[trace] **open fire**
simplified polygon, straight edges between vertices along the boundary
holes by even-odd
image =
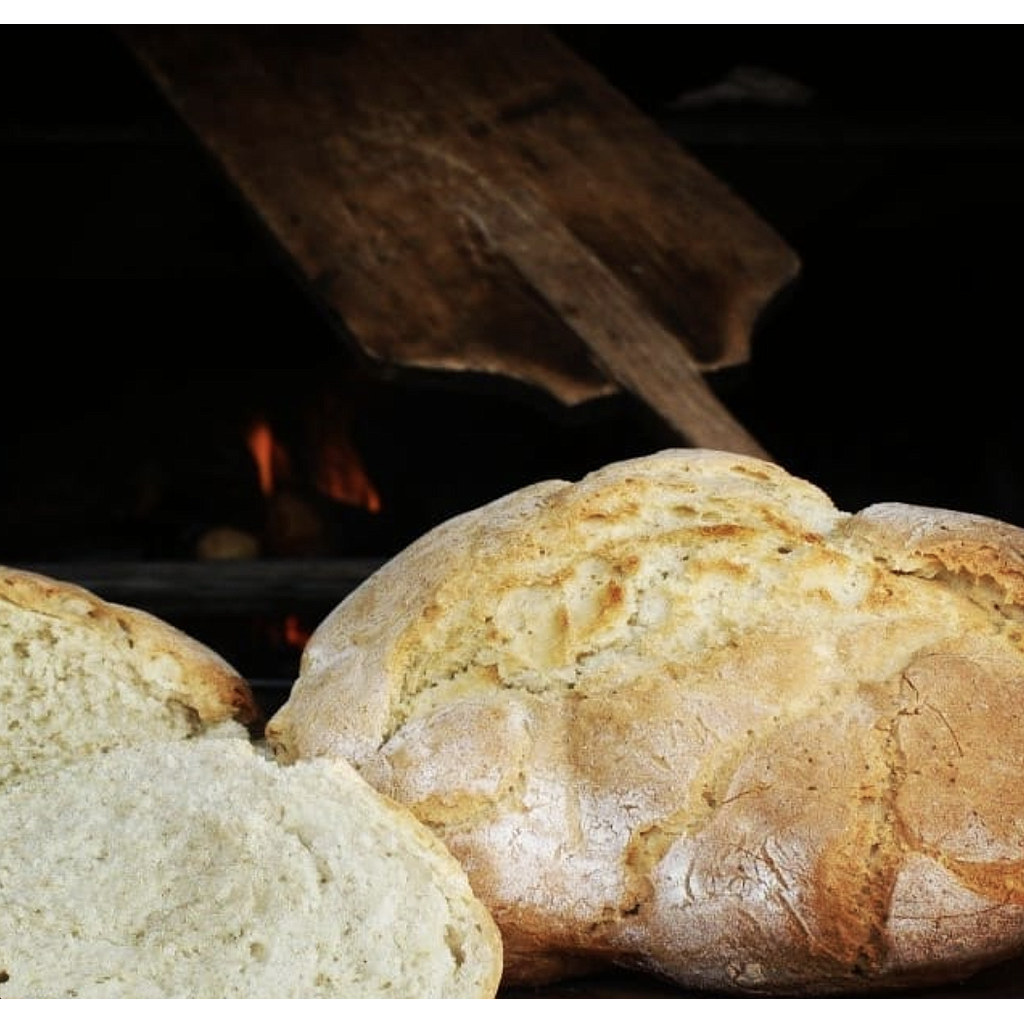
[[[200,369],[182,360],[168,368],[94,378],[86,388],[70,377],[51,384],[48,416],[40,416],[32,395],[12,392],[0,413],[0,563],[35,568],[89,587],[106,598],[148,609],[210,644],[260,687],[261,702],[271,710],[296,674],[299,654],[320,619],[377,565],[440,521],[524,484],[553,475],[576,477],[593,467],[655,446],[629,401],[619,395],[580,410],[551,410],[516,389],[474,379],[472,389],[445,381],[359,376],[332,338],[333,355],[304,369]]]
[[[333,502],[363,508],[372,514],[381,511],[381,498],[366,472],[349,431],[349,417],[338,403],[322,400],[314,405],[308,420],[312,426],[308,453],[313,469],[309,483],[304,482],[294,468],[296,461],[264,415],[257,416],[246,431],[245,441],[255,466],[259,488],[267,507],[262,536],[222,529],[208,533],[200,552],[201,557],[254,557],[264,552],[275,555],[308,555],[325,553],[325,523],[312,498],[313,490]],[[288,612],[279,620],[266,624],[272,643],[301,651],[310,637],[314,623],[308,623],[296,612]],[[218,535],[221,542],[210,544]]]
[[[313,482],[318,491],[336,502],[363,508],[374,514],[382,509],[380,496],[366,472],[348,429],[350,414],[347,409],[321,396],[317,406],[318,414],[310,417],[312,425],[309,450],[314,467]],[[246,443],[256,465],[260,490],[268,500],[282,486],[287,487],[294,482],[293,459],[284,444],[279,441],[266,417],[258,416],[247,430]]]
[[[246,430],[245,442],[255,465],[259,490],[265,502],[265,516],[258,534],[224,528],[207,533],[200,543],[200,557],[251,557],[261,554],[276,556],[308,556],[329,554],[327,502],[357,508],[374,515],[382,510],[381,496],[368,475],[350,432],[351,413],[344,405],[321,396],[307,411],[307,436],[302,461],[310,467],[305,475],[296,470],[297,461],[265,415],[257,415]]]

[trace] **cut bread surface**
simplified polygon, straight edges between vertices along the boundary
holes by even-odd
[[[213,727],[243,736],[260,715],[248,684],[218,654],[172,626],[140,610],[109,603],[73,584],[12,568],[0,567],[0,785],[36,768],[114,746],[197,735]]]
[[[471,892],[463,870],[435,836],[404,809],[385,800],[344,763],[322,760],[284,768],[245,740],[210,737],[154,743],[81,757],[69,764],[42,769],[0,790],[0,998],[489,998],[497,989],[502,963],[500,937],[487,911]]]

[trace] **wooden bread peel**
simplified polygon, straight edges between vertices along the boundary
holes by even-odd
[[[622,388],[640,398],[688,443],[764,456],[766,452],[714,394],[703,373],[747,361],[751,334],[763,309],[798,272],[798,258],[766,223],[552,34],[539,26],[137,27],[122,32],[130,48],[322,300],[364,351],[381,366],[503,374],[543,389],[570,405]]]

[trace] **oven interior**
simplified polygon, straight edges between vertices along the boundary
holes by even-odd
[[[316,302],[112,31],[99,26],[2,29],[0,148],[7,200],[1,281],[7,361],[0,416],[0,562],[47,570],[148,607],[216,647],[257,684],[268,711],[283,700],[309,630],[364,573],[441,520],[541,477],[575,478],[607,462],[679,443],[635,398],[619,393],[568,408],[524,385],[479,374],[396,371],[368,364]],[[784,466],[824,487],[843,509],[889,499],[960,508],[1024,524],[1024,443],[1017,422],[1018,250],[1024,224],[1024,121],[1012,62],[993,48],[980,66],[950,42],[925,51],[901,45],[842,48],[833,30],[811,48],[780,27],[757,30],[679,26],[552,26],[552,30],[752,206],[799,253],[802,274],[759,323],[747,364],[711,374],[710,383],[734,413]],[[226,592],[216,581],[243,562],[245,569]]]

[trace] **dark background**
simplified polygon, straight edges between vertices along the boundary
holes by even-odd
[[[1024,106],[1014,30],[659,26],[554,26],[554,30],[775,227],[802,258],[802,276],[758,327],[749,365],[711,377],[726,403],[784,466],[817,482],[846,510],[879,500],[902,500],[970,510],[1024,524],[1024,437],[1020,428],[1019,311],[1024,230]],[[350,381],[344,346],[109,27],[0,27],[0,329],[5,357],[0,375],[0,563],[179,558],[205,526],[229,521],[244,527],[259,501],[236,433],[253,403],[283,417],[323,379]],[[384,556],[440,519],[544,475],[576,476],[613,458],[649,451],[666,440],[642,409],[623,395],[572,411],[487,380],[361,380],[355,439],[385,504],[379,516],[346,515],[342,554]],[[273,640],[269,654],[259,647],[278,620],[210,625],[197,592],[186,594],[198,617],[168,616],[225,655],[251,680],[268,714],[284,699],[299,653]],[[947,994],[1012,994],[1020,966],[1013,962],[988,981]],[[161,493],[156,525],[140,523],[140,494]]]
[[[911,29],[661,26],[555,26],[551,27],[776,228],[802,258],[803,274],[757,329],[750,364],[711,376],[712,384],[740,419],[786,467],[819,483],[844,509],[889,499],[963,508],[1024,524],[1024,439],[1018,426],[1024,108],[1012,30]],[[343,345],[118,39],[103,25],[0,28],[0,181],[3,206],[0,293],[5,360],[0,421],[0,561],[91,556],[176,557],[195,528],[176,522],[176,537],[128,537],[124,508],[106,513],[103,501],[122,492],[117,474],[134,473],[143,447],[193,468],[188,488],[221,519],[232,489],[223,470],[239,453],[198,455],[207,421],[234,417],[244,395],[281,403],[345,359]],[[386,554],[438,520],[540,476],[575,476],[610,459],[650,450],[666,441],[641,408],[621,396],[567,412],[529,393],[470,378],[465,381],[363,383],[368,399],[355,426],[360,449],[385,499],[385,514],[355,531],[357,554]],[[738,79],[757,83],[745,93],[722,87]],[[88,536],[71,540],[77,522]]]

